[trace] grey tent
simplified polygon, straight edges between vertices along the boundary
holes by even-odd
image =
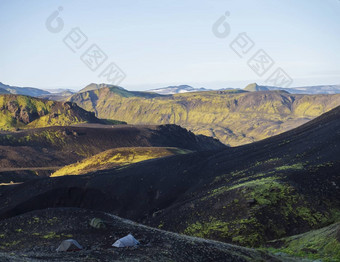
[[[128,235],[116,241],[112,246],[117,247],[130,247],[135,246],[141,244],[130,234],[128,234]]]
[[[69,240],[64,240],[56,250],[57,252],[68,251],[74,251],[82,249],[82,247],[77,241],[72,239],[67,239]]]

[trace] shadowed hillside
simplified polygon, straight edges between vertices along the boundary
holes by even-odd
[[[132,92],[116,87],[106,87],[102,85],[100,89],[85,91],[74,95],[69,99],[86,110],[95,112],[98,117],[122,120],[132,124],[165,124],[172,123],[180,125],[190,130],[196,134],[202,134],[217,138],[222,142],[232,146],[244,144],[260,140],[278,134],[296,127],[324,113],[340,104],[340,95],[295,95],[282,91],[254,92],[246,92],[241,90],[213,91],[189,93],[164,96],[154,94],[153,98],[146,93]]]
[[[194,151],[224,149],[226,147],[218,141],[204,136],[196,136],[192,133],[178,126],[171,125],[159,126],[151,126],[105,125],[87,124],[82,126],[60,127],[52,127],[36,129],[31,129],[18,132],[8,132],[4,134],[0,134],[0,177],[2,172],[30,170],[36,171],[40,174],[48,175],[63,166],[71,164],[109,149],[125,147],[176,147]],[[2,181],[23,181],[21,176],[17,179],[13,179],[13,174],[9,175],[7,174]]]
[[[0,94],[9,94],[10,92],[0,87]]]

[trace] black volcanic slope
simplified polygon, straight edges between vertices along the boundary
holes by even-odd
[[[250,246],[258,246],[270,240],[300,233],[327,225],[339,218],[340,204],[339,176],[340,164],[340,106],[316,119],[298,128],[280,135],[249,145],[212,152],[205,151],[142,162],[128,167],[102,171],[82,176],[74,176],[40,179],[1,188],[0,209],[0,218],[6,218],[37,209],[52,207],[80,207],[105,211],[164,229],[187,234]]]
[[[286,261],[271,256],[263,252],[237,246],[180,235],[148,227],[101,212],[71,208],[63,208],[61,209],[48,209],[41,211],[35,211],[0,222],[0,227],[4,228],[0,242],[0,246],[5,248],[8,253],[0,253],[0,261],[24,261],[20,259],[24,255],[26,261],[127,261],[155,261],[159,262],[180,261],[186,262],[227,261],[243,262],[250,261]],[[76,239],[85,249],[78,252],[54,252],[61,241],[70,237]],[[139,248],[115,248],[111,246],[115,241],[130,233],[141,242]],[[94,218],[99,218],[108,223],[104,229],[93,229],[88,223]]]

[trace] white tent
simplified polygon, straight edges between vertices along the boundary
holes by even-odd
[[[117,247],[130,247],[135,246],[141,244],[130,234],[128,234],[128,235],[116,241],[112,246]]]
[[[69,240],[64,240],[56,250],[57,252],[66,251],[73,251],[82,249],[82,247],[77,241],[72,239],[67,239]]]

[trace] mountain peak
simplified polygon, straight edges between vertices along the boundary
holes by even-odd
[[[88,85],[84,88],[82,89],[77,93],[81,93],[89,91],[97,90],[103,88],[117,88],[121,90],[126,90],[123,88],[118,86],[102,83],[100,84],[92,83]]]
[[[260,86],[256,83],[250,83],[252,84],[248,84],[244,89],[244,90],[252,92],[257,91],[269,91],[270,89],[268,87],[264,86]]]

